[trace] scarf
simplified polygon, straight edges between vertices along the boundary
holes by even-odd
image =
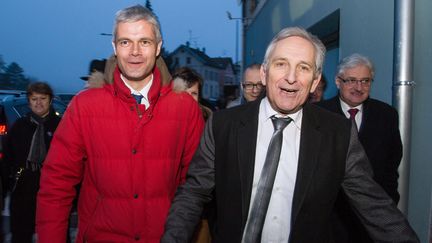
[[[32,112],[31,111],[30,118],[31,122],[37,125],[37,127],[33,135],[29,152],[26,163],[26,169],[30,169],[34,171],[40,170],[41,167],[46,155],[45,134],[44,122],[47,120],[49,115],[43,118],[40,117]]]

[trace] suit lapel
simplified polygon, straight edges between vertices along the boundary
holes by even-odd
[[[344,116],[345,116],[344,111],[343,113],[342,107],[340,101],[341,103],[339,96],[335,96],[332,100],[331,103],[332,101],[333,106],[332,111],[340,114]]]
[[[240,114],[240,118],[238,126],[237,146],[238,148],[238,164],[240,176],[241,186],[242,208],[242,225],[245,225],[248,214],[253,180],[254,166],[255,157],[256,151],[256,145],[258,122],[258,117],[260,101],[256,101],[258,102],[253,102],[249,108],[245,110],[244,114]]]
[[[310,183],[313,178],[314,169],[318,161],[321,141],[321,133],[319,130],[319,124],[314,113],[319,111],[313,110],[311,109],[311,105],[306,104],[303,109],[303,113],[301,133],[298,167],[296,182],[293,199],[292,214],[291,221],[293,226],[305,197]]]
[[[359,137],[363,136],[363,134],[366,127],[367,129],[367,124],[374,124],[372,123],[368,123],[367,120],[369,120],[369,113],[370,115],[369,108],[369,101],[368,103],[369,98],[363,102],[362,120],[361,125],[359,129]]]

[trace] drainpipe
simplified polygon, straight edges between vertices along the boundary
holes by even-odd
[[[395,0],[394,19],[394,45],[393,76],[393,106],[398,110],[399,116],[399,128],[401,133],[401,137],[403,145],[403,155],[399,169],[399,185],[398,190],[401,195],[398,207],[404,214],[408,214],[409,182],[410,167],[411,137],[412,98],[412,95],[415,83],[413,80],[413,49],[414,27],[414,1],[410,0]]]

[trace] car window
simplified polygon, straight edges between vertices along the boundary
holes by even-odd
[[[30,109],[27,103],[21,103],[23,104],[18,104],[13,107],[19,115],[19,117],[23,117],[25,115],[29,112],[30,112]]]

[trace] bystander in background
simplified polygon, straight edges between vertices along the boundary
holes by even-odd
[[[255,63],[248,66],[245,70],[243,74],[241,85],[241,92],[240,96],[236,99],[232,101],[227,104],[226,108],[229,108],[247,103],[256,100],[262,93],[264,89],[262,88],[264,87],[260,77],[260,69],[261,65]]]
[[[198,102],[203,114],[204,119],[207,120],[212,113],[211,109],[201,104],[200,102],[202,98],[202,94],[201,93],[203,80],[201,76],[194,70],[190,68],[186,67],[178,68],[173,75],[173,90],[179,92],[185,91],[189,94]]]
[[[320,80],[320,81],[318,84],[318,85],[314,92],[312,92],[309,96],[309,102],[315,103],[320,101],[323,100],[324,93],[327,87],[327,81],[323,73]]]
[[[10,188],[11,192],[10,207],[10,230],[12,234],[11,243],[32,243],[35,230],[36,197],[39,189],[39,182],[41,170],[54,133],[61,119],[54,111],[51,105],[53,97],[53,92],[50,86],[43,82],[36,82],[29,85],[27,89],[27,95],[29,106],[31,111],[25,116],[17,120],[11,128],[6,138],[4,148],[4,160],[11,175]]]
[[[402,143],[400,135],[398,113],[394,108],[387,104],[376,99],[370,98],[370,93],[375,74],[374,66],[372,62],[369,58],[359,54],[353,54],[344,58],[337,67],[335,82],[339,92],[336,96],[328,100],[318,103],[318,105],[330,111],[352,120],[358,129],[358,137],[366,153],[373,171],[373,178],[393,200],[396,205],[399,201],[398,182],[398,169],[402,156]],[[365,228],[352,209],[349,204],[349,200],[344,193],[340,193],[336,206],[337,215],[337,221],[333,224],[335,229],[335,240],[342,243],[347,242],[362,243],[373,242],[367,233]]]

